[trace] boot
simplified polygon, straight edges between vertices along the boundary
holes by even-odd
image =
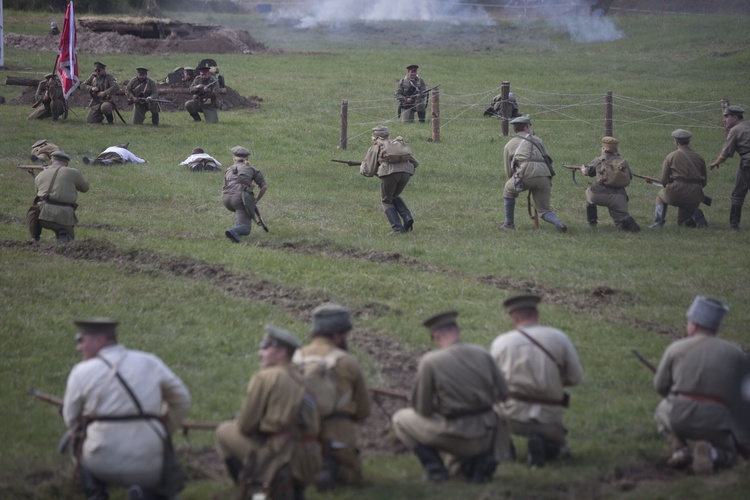
[[[190,116],[195,120],[193,121],[200,122],[201,120],[201,118],[199,114],[197,113],[190,113]]]
[[[488,452],[480,455],[472,459],[473,465],[473,470],[471,476],[469,477],[471,483],[482,484],[491,482],[498,463],[492,453]]]
[[[697,209],[691,218],[694,222],[696,228],[707,228],[708,224],[704,214],[701,209]]]
[[[323,457],[323,465],[316,479],[316,488],[318,492],[323,492],[332,490],[334,488],[338,471],[340,465],[338,460],[330,456],[327,455]]]
[[[398,197],[393,200],[394,205],[398,213],[403,220],[404,232],[408,232],[412,231],[414,222],[413,218],[407,206],[402,198]]]
[[[654,223],[649,228],[653,228],[662,227],[665,223],[665,219],[668,205],[664,203],[657,203],[654,214]]]
[[[392,229],[391,233],[389,233],[391,236],[398,235],[404,232],[404,229],[401,223],[401,220],[397,211],[396,208],[393,207],[386,210],[385,213],[391,225]]]
[[[587,205],[586,208],[587,220],[590,227],[594,228],[597,226],[598,218],[598,214],[597,205]]]
[[[420,123],[425,123],[426,116],[426,112],[425,111],[419,112],[418,110],[417,115],[418,113],[418,118]]]
[[[71,241],[70,237],[68,233],[65,229],[59,229],[57,232],[57,242],[60,243],[67,243]]]
[[[415,447],[414,452],[423,466],[426,472],[426,479],[431,482],[442,482],[448,480],[448,472],[439,454],[435,448],[430,447],[419,444]]]
[[[156,115],[152,114],[152,126],[154,127],[158,127],[159,123],[159,116],[157,113]]]
[[[78,476],[82,487],[86,496],[87,500],[108,500],[109,498],[106,484],[95,477],[84,467],[78,467]]]
[[[640,227],[631,216],[627,216],[621,223],[619,229],[621,230],[635,233],[640,231]]]
[[[543,467],[545,464],[545,446],[544,439],[539,435],[531,435],[528,439],[527,446],[528,450],[527,463],[530,467]]]
[[[741,218],[742,206],[741,204],[732,204],[730,208],[730,217],[729,215],[730,229],[738,232]]]
[[[505,220],[504,224],[499,227],[502,229],[515,229],[514,222],[514,216],[515,198],[503,198],[504,202],[505,214]]]
[[[558,231],[562,232],[566,232],[567,227],[559,218],[554,212],[548,211],[541,217],[544,221],[554,225]]]
[[[109,125],[113,125],[114,123],[114,116],[111,114],[107,115],[105,115],[107,120],[107,124]]]
[[[243,467],[241,461],[233,457],[225,459],[225,464],[230,475],[236,485],[238,483],[239,477]]]

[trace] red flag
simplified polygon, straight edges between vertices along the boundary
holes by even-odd
[[[65,99],[67,100],[70,94],[78,87],[80,82],[79,78],[77,54],[76,52],[77,38],[74,13],[74,5],[72,0],[67,7],[65,19],[58,51],[58,63],[57,72],[61,82]]]

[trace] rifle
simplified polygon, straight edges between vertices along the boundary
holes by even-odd
[[[582,166],[576,166],[564,164],[562,164],[562,167],[568,169],[572,171],[572,179],[574,184],[579,187],[583,187],[577,181],[576,177],[576,173],[579,172]]]
[[[664,187],[660,180],[655,178],[635,173],[634,172],[632,176],[643,179],[649,184],[662,188]],[[701,202],[707,206],[711,206],[713,200],[710,196],[704,195],[704,198]]]
[[[45,165],[17,165],[17,167],[15,168],[26,169],[29,174],[33,177],[35,177],[35,175],[34,171],[37,170],[45,170],[47,167],[46,163]]]
[[[631,351],[636,358],[653,373],[657,373],[657,368],[649,361],[644,357],[635,349],[631,349]]]
[[[370,392],[375,396],[384,396],[408,402],[411,399],[407,395],[394,391],[387,389],[381,388],[369,387]]]
[[[201,95],[204,93],[213,86],[219,83],[219,79],[215,79],[214,82],[211,83],[207,85],[204,85],[202,89],[199,92],[195,93],[194,98],[195,100],[199,100]],[[210,97],[205,98],[209,100]]]
[[[359,166],[363,163],[361,161],[357,161],[341,160],[333,159],[329,161],[346,164],[349,166]]]
[[[111,103],[113,110],[125,125],[127,124],[126,122],[122,116],[113,99],[109,101]]]
[[[269,229],[265,221],[259,211],[256,204],[255,209],[255,214],[257,215],[258,219],[257,224],[262,227],[265,232],[269,232]]]

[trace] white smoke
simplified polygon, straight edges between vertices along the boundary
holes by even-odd
[[[572,41],[576,43],[589,43],[615,41],[624,38],[625,34],[615,26],[614,22],[609,17],[595,16],[577,16],[565,17],[559,20],[568,32]]]
[[[277,17],[299,19],[298,28],[310,28],[320,25],[336,25],[342,23],[354,21],[364,22],[373,21],[434,21],[494,23],[483,7],[475,5],[471,6],[461,4],[458,0],[308,0],[307,4],[290,9],[286,8],[278,12]]]

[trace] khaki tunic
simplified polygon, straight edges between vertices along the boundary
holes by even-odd
[[[255,219],[255,199],[253,191],[255,185],[261,188],[267,185],[262,173],[255,167],[245,162],[238,162],[227,169],[224,176],[224,185],[222,191],[222,201],[225,207],[230,211],[235,213],[238,224],[250,227]]]
[[[249,382],[246,399],[236,420],[221,424],[216,432],[217,451],[223,460],[232,457],[241,461],[247,466],[248,462],[255,463],[252,478],[264,484],[269,484],[280,467],[289,463],[296,481],[306,485],[314,479],[321,466],[321,452],[318,440],[319,426],[317,412],[313,417],[310,427],[305,426],[300,420],[301,408],[306,391],[302,377],[291,365],[286,364],[265,368],[256,373]]]
[[[687,439],[708,440],[716,447],[728,452],[731,464],[736,456],[736,446],[730,435],[746,446],[750,443],[750,438],[739,425],[739,415],[734,415],[726,403],[734,401],[740,396],[734,392],[737,387],[736,378],[738,373],[744,373],[749,362],[747,355],[737,346],[724,340],[700,332],[695,335],[673,342],[664,353],[654,378],[654,389],[665,398],[658,405],[655,417],[660,431],[672,434],[677,440],[680,446],[684,446]],[[723,402],[695,399],[695,395],[712,398]]]
[[[592,177],[597,176],[597,182],[589,186],[586,190],[585,194],[587,202],[592,205],[603,206],[607,207],[614,222],[619,227],[623,220],[629,216],[628,205],[628,197],[624,187],[619,188],[607,187],[602,183],[603,177],[602,157],[597,157],[588,164],[586,170],[585,175]],[[622,159],[621,155],[614,153],[604,153],[604,160],[610,161]],[[624,166],[629,172],[629,167],[626,161],[624,161]],[[630,176],[632,180],[632,173]]]
[[[563,369],[560,369],[548,355],[517,330],[510,331],[497,337],[492,343],[490,352],[508,382],[511,397],[496,407],[497,411],[508,418],[514,433],[528,435],[531,429],[560,444],[565,444],[566,431],[563,425],[563,406],[524,401],[514,398],[513,393],[540,400],[561,401],[564,395],[564,387],[577,385],[582,381],[583,371],[576,350],[567,336],[560,330],[539,325],[533,325],[522,328],[525,332],[545,347]]]
[[[331,456],[338,461],[341,467],[338,472],[337,479],[346,485],[363,481],[362,465],[356,440],[355,422],[361,422],[369,417],[371,410],[371,401],[362,368],[353,356],[345,354],[338,359],[331,373],[337,388],[336,399],[339,403],[331,417],[322,420],[320,438],[323,445],[323,453]],[[339,350],[328,337],[315,336],[309,345],[302,348],[298,351],[301,356],[319,356],[324,357],[334,351]]]
[[[705,197],[702,189],[707,183],[707,173],[705,160],[699,154],[686,145],[679,147],[665,158],[660,175],[660,181],[664,187],[658,193],[656,202],[679,207],[677,223],[681,225],[694,214]]]
[[[544,160],[544,155],[548,154],[543,141],[538,136],[519,131],[505,146],[503,152],[504,169],[508,178],[503,191],[503,198],[517,198],[519,194],[515,187],[514,173],[518,170],[524,185],[522,191],[530,191],[533,197],[535,206],[540,216],[551,210],[551,173]],[[530,140],[534,141],[535,145]]]
[[[728,158],[733,157],[736,151],[740,156],[740,164],[736,175],[734,187],[730,198],[732,205],[742,205],[750,187],[750,122],[742,120],[729,130],[721,155]]]
[[[64,226],[75,226],[78,222],[75,210],[70,204],[76,203],[78,192],[87,192],[89,188],[89,183],[78,170],[64,166],[54,161],[49,167],[41,172],[35,177],[36,195],[40,199],[46,196],[51,202],[67,204],[63,205],[42,202],[39,220],[50,222]],[[53,186],[51,184],[56,172],[58,173]]]
[[[120,87],[115,77],[107,73],[100,75],[93,73],[80,85],[80,89],[91,94],[91,100],[88,105],[89,109],[87,116],[87,123],[99,123],[103,121],[104,115],[112,116],[114,108],[114,103],[110,101]],[[106,95],[100,99],[97,94],[90,93],[93,87],[96,87]]]
[[[412,407],[399,410],[393,416],[394,433],[412,451],[418,444],[434,447],[451,455],[453,460],[469,458],[493,450],[497,459],[502,458],[502,454],[498,449],[498,436],[503,434],[507,445],[507,433],[491,407],[508,396],[508,388],[505,380],[489,353],[479,346],[458,341],[448,347],[427,353],[420,361],[416,380],[412,395]]]
[[[395,96],[401,104],[401,119],[405,122],[413,122],[415,110],[420,113],[424,112],[426,108],[427,93],[424,93],[417,97],[413,103],[405,103],[406,99],[416,94],[420,94],[426,90],[426,82],[419,76],[414,80],[409,79],[407,75],[398,82]]]
[[[154,98],[158,97],[157,93],[158,91],[156,82],[147,76],[145,80],[139,80],[137,76],[130,80],[125,89],[125,94],[133,103],[133,124],[143,124],[146,113],[150,111],[154,120],[158,123],[158,117],[160,110],[159,103],[140,103],[136,99],[150,97]]]
[[[191,115],[202,111],[207,123],[218,123],[218,111],[219,107],[218,98],[220,90],[218,82],[207,90],[205,88],[201,90],[196,89],[197,85],[209,86],[218,80],[211,75],[205,82],[200,75],[195,77],[190,87],[190,92],[194,94],[194,98],[184,104],[186,109]]]
[[[407,161],[396,163],[389,163],[384,160],[383,156],[385,152],[384,143],[389,139],[376,138],[375,144],[368,149],[366,156],[360,167],[360,172],[363,176],[367,172],[375,172],[375,175],[380,178],[381,184],[381,202],[385,211],[390,208],[394,208],[393,200],[399,197],[405,188],[419,163],[412,154]]]
[[[42,160],[46,163],[51,163],[51,153],[60,150],[60,147],[54,144],[47,142],[39,146],[31,148],[31,154]]]
[[[29,120],[36,119],[42,119],[62,115],[64,112],[65,101],[61,83],[55,78],[52,85],[48,85],[48,81],[46,79],[40,82],[37,88],[35,99],[36,101],[43,100],[36,109],[28,117]],[[43,101],[47,99],[46,103]]]

